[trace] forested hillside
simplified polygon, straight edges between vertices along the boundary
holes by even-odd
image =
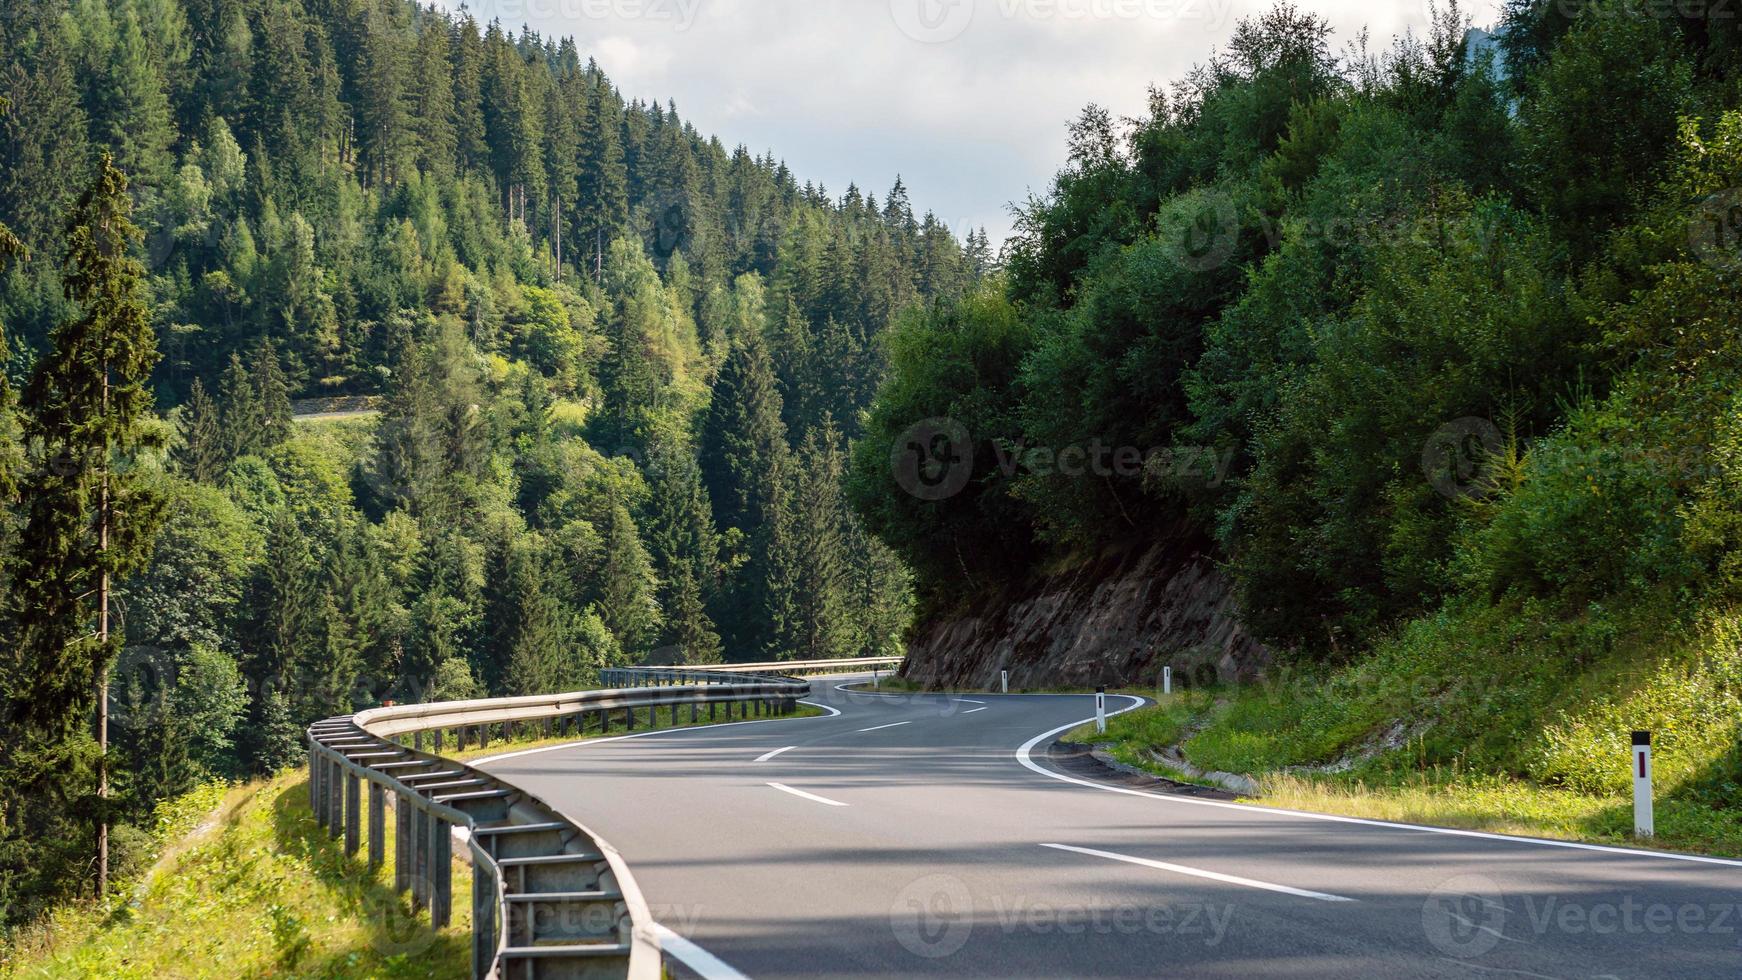
[[[573,690],[609,664],[840,656],[897,650],[911,605],[907,571],[842,505],[845,450],[884,371],[879,335],[900,309],[965,295],[990,269],[984,234],[960,242],[933,217],[916,218],[900,181],[882,198],[803,183],[775,158],[700,135],[672,106],[625,99],[576,43],[459,19],[398,0],[54,0],[8,6],[0,21],[0,219],[6,264],[0,299],[9,355],[0,405],[4,667],[0,672],[0,909],[14,922],[65,896],[92,893],[96,829],[112,822],[115,876],[132,868],[154,803],[208,779],[270,772],[297,759],[305,722],[383,702]],[[370,395],[375,411],[310,422],[292,418],[295,398]],[[107,690],[109,754],[98,751],[99,690]]]
[[[1431,33],[1375,51],[1288,5],[1241,24],[1221,53],[1172,86],[1153,91],[1145,118],[1123,122],[1092,106],[1070,132],[1070,162],[1048,194],[1024,206],[1003,275],[958,304],[912,312],[891,336],[892,376],[876,402],[853,468],[854,501],[870,526],[914,565],[924,618],[939,620],[978,596],[1133,542],[1192,536],[1212,542],[1238,593],[1245,625],[1272,649],[1278,686],[1261,709],[1221,717],[1224,752],[1204,768],[1347,764],[1460,765],[1606,792],[1624,785],[1627,729],[1655,727],[1674,794],[1730,810],[1742,805],[1736,707],[1742,688],[1735,603],[1741,598],[1742,305],[1736,188],[1742,184],[1742,37],[1727,10],[1608,0],[1548,4],[1513,0],[1496,45],[1469,44],[1456,6],[1439,10]],[[913,493],[889,468],[892,442],[931,482],[955,493]],[[945,438],[913,443],[914,423],[939,417],[958,424],[925,431]],[[1192,637],[1139,638],[1186,647]]]

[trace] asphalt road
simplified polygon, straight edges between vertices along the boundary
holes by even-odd
[[[1078,696],[863,696],[838,689],[849,680],[816,679],[814,701],[839,714],[654,733],[500,757],[483,768],[527,789],[605,837],[625,855],[668,937],[668,956],[701,977],[1409,977],[1742,978],[1742,865],[1290,813],[1114,787],[1064,773],[1047,756],[1055,734],[1093,716],[1093,698]],[[1110,711],[1130,706],[1133,699],[1110,697]]]

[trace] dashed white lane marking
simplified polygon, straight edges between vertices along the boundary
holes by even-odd
[[[786,793],[818,803],[831,806],[840,807],[848,806],[848,804],[823,797],[800,790],[775,782],[769,782],[765,784]]]
[[[746,976],[689,940],[684,938],[666,926],[656,923],[653,927],[662,950],[678,960],[705,980],[749,980]]]
[[[975,713],[981,711],[987,710],[987,707],[981,707],[977,708],[969,709],[961,713],[963,714],[970,714]]]
[[[1317,900],[1333,902],[1352,902],[1350,898],[1199,869],[1110,852],[1061,844],[1040,844],[1043,847],[1117,861],[1169,872]]]
[[[773,758],[793,749],[798,746],[788,746],[770,751],[758,757],[755,762],[759,763],[768,761]]]
[[[912,723],[904,721],[895,723],[887,724],[859,730],[855,733],[863,733],[872,732],[907,725]]]
[[[1359,826],[1443,835],[1527,845],[1587,851],[1626,857],[1647,858],[1732,867],[1742,867],[1742,860],[1643,850],[1575,842],[1513,836],[1484,832],[1409,824],[1162,794],[1090,781],[1049,770],[1032,759],[1034,749],[1059,735],[1096,720],[1091,717],[1038,734],[1016,750],[1016,759],[1024,767],[1049,778],[1106,792],[1154,799],[1169,803],[1236,810],[1274,817],[1304,819]],[[1109,718],[1143,706],[1143,699],[1129,695],[1119,695],[1134,702],[1128,707],[1108,714]]]
[[[955,697],[950,700],[960,703],[967,703],[979,705],[985,704],[986,702],[967,698]]]

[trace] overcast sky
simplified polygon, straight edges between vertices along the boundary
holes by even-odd
[[[511,30],[526,24],[546,35],[575,36],[584,57],[593,55],[627,97],[676,101],[680,113],[704,133],[785,159],[800,180],[822,181],[837,197],[851,181],[882,199],[898,173],[905,179],[917,212],[933,211],[959,234],[982,225],[1000,242],[1010,231],[1009,204],[1045,190],[1064,159],[1065,127],[1089,101],[1127,117],[1142,112],[1150,83],[1172,83],[1226,41],[1238,20],[1268,10],[1271,0],[468,0],[480,24],[498,17]],[[1424,34],[1430,0],[1297,0],[1297,6],[1323,15],[1335,26],[1338,51],[1366,25],[1377,48],[1408,29]],[[1465,0],[1477,26],[1493,24],[1500,0]],[[462,0],[439,0],[455,10]]]

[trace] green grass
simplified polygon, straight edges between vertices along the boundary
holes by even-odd
[[[91,904],[69,906],[15,936],[10,949],[0,950],[0,974],[22,978],[218,978],[271,976],[289,978],[462,978],[469,975],[470,902],[456,901],[453,926],[438,933],[413,917],[408,903],[391,889],[392,834],[387,839],[388,861],[379,874],[367,871],[364,851],[350,860],[315,822],[309,809],[305,771],[230,789],[200,827],[171,846],[129,902],[109,909]],[[453,894],[470,895],[469,869],[456,861]]]
[[[1193,691],[1114,719],[1107,737],[1116,758],[1172,778],[1148,751],[1173,746],[1198,769],[1246,774],[1258,780],[1263,804],[1409,822],[1608,843],[1633,843],[1629,733],[1636,728],[1654,731],[1658,830],[1650,846],[1706,853],[1742,855],[1742,618],[1716,614],[1690,624],[1662,612],[1670,604],[1636,603],[1620,616],[1595,607],[1578,616],[1556,617],[1529,601],[1451,609],[1408,625],[1366,656],[1338,669],[1279,669],[1266,684]]]

